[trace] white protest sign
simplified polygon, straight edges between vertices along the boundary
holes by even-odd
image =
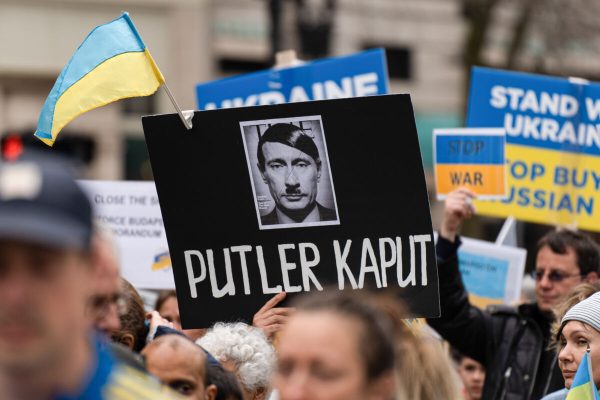
[[[96,218],[105,226],[111,229],[118,249],[121,271],[121,275],[137,288],[158,289],[174,289],[175,287],[168,247],[156,190],[154,182],[140,181],[104,181],[83,180],[79,182],[87,193],[93,205]]]
[[[462,244],[458,251],[459,267],[465,287],[469,293],[469,298],[472,304],[482,308],[492,304],[513,304],[519,300],[527,251],[521,248],[500,245],[480,240],[465,238],[461,238]]]

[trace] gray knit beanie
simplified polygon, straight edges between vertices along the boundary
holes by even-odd
[[[569,321],[577,321],[585,323],[589,325],[597,331],[600,332],[600,292],[597,292],[570,308],[561,320],[561,326],[564,327],[565,323]]]

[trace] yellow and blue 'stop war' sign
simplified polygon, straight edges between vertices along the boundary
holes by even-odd
[[[438,200],[444,199],[450,192],[461,187],[467,187],[476,193],[479,199],[504,199],[506,194],[506,178],[505,133],[503,129],[497,128],[454,128],[450,129],[434,129],[434,139],[435,179],[437,196]]]
[[[512,216],[527,221],[550,224],[571,225],[584,229],[600,231],[600,207],[598,193],[600,189],[600,88],[598,84],[560,78],[479,68],[474,68],[472,73],[467,122],[468,127],[503,127],[506,131],[506,153],[508,165],[508,189],[506,200],[476,203],[480,214],[502,217]]]

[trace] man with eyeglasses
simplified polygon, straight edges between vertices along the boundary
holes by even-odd
[[[441,315],[440,319],[429,319],[428,323],[462,353],[484,365],[487,370],[482,398],[488,400],[536,400],[549,393],[564,387],[564,382],[557,366],[556,353],[548,348],[553,308],[579,283],[597,281],[600,268],[600,253],[597,245],[588,235],[567,230],[552,230],[538,242],[535,271],[537,299],[535,303],[523,304],[518,307],[496,306],[485,311],[471,305],[459,273],[457,251],[461,243],[458,232],[463,220],[472,216],[475,211],[470,201],[476,196],[468,189],[458,189],[450,194],[445,201],[444,214],[436,249],[438,264]]]
[[[121,281],[118,262],[110,234],[102,226],[96,226],[92,240],[93,250],[93,257],[92,259],[96,266],[95,273],[92,283],[93,287],[88,306],[88,311],[95,328],[110,338],[112,334],[120,329],[120,312],[123,312],[124,307],[121,292]]]

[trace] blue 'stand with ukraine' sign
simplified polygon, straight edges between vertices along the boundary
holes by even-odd
[[[276,68],[255,73],[243,75],[197,85],[196,90],[198,106],[200,110],[300,102],[305,101],[355,97],[384,94],[388,92],[387,70],[384,49],[374,49],[348,56],[324,59],[292,67]]]
[[[506,131],[506,153],[508,164],[508,185],[507,198],[500,202],[477,202],[478,213],[503,217],[511,215],[519,219],[542,223],[575,225],[583,229],[600,230],[600,207],[597,203],[600,189],[600,85],[560,78],[494,70],[485,68],[474,68],[472,73],[467,126],[474,127],[503,127]]]

